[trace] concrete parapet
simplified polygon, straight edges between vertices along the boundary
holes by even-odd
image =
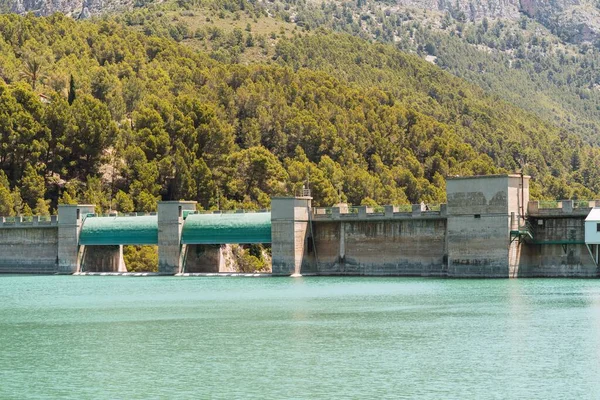
[[[532,218],[549,218],[572,217],[585,217],[590,213],[591,207],[589,208],[576,208],[566,211],[562,208],[542,208],[535,210],[531,208],[530,209],[528,216]]]
[[[172,275],[181,273],[183,265],[185,250],[182,246],[181,241],[181,235],[184,221],[183,217],[184,211],[195,211],[197,202],[193,201],[162,201],[158,203],[158,237],[159,259],[159,274]]]
[[[14,228],[33,227],[31,226],[40,227],[51,227],[56,228],[58,224],[57,216],[37,216],[29,217],[17,216],[15,217],[0,217],[0,228]]]
[[[410,211],[399,211],[399,207],[390,205],[383,206],[383,210],[379,209],[376,212],[373,207],[363,206],[354,207],[347,210],[344,210],[338,207],[324,208],[314,208],[312,216],[315,221],[330,220],[382,220],[414,218],[419,219],[433,219],[446,218],[447,214],[447,208],[445,204],[441,204],[439,211],[426,210],[426,206],[419,204],[409,206]],[[401,209],[405,210],[405,206]]]

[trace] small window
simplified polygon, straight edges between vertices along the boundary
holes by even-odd
[[[76,218],[78,221],[81,217],[80,209],[77,209],[76,212]]]
[[[600,223],[597,223],[597,232],[600,232]]]
[[[182,216],[182,206],[178,206],[178,214],[181,219]]]
[[[476,219],[480,219],[481,218],[481,214],[475,214],[474,217]]]

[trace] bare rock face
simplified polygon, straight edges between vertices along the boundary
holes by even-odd
[[[592,0],[397,0],[398,6],[446,12],[450,13],[453,17],[470,21],[476,21],[486,18],[494,19],[498,18],[515,20],[520,18],[524,15],[537,20],[566,41],[576,43],[587,41],[594,41],[600,38],[600,2]]]
[[[485,17],[490,18],[519,18],[520,0],[483,0],[485,1],[476,0],[398,0],[399,5],[411,7],[449,12],[455,17],[461,12],[468,20],[477,20]]]
[[[591,42],[600,39],[600,1],[596,0],[396,0],[397,6],[401,8],[412,8],[446,12],[450,13],[454,18],[467,21],[477,21],[485,18],[494,19],[498,18],[516,20],[525,15],[536,20],[544,25],[564,40],[572,43]],[[21,14],[31,12],[37,15],[49,15],[56,12],[60,12],[73,17],[84,19],[94,15],[132,7],[134,0],[8,0],[9,11]],[[329,1],[341,1],[339,0],[325,0]]]
[[[78,18],[81,19],[87,19],[91,17],[91,13],[90,13],[88,8],[86,7],[84,7],[82,12],[81,13]]]
[[[10,11],[14,13],[23,14],[31,12],[39,16],[44,16],[59,12],[75,18],[89,18],[90,16],[125,8],[131,7],[133,0],[13,0]]]

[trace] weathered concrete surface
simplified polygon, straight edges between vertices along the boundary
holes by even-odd
[[[194,211],[197,203],[193,201],[164,201],[158,203],[158,235],[159,257],[159,265],[158,269],[160,274],[173,275],[181,272],[183,264],[183,256],[185,253],[185,249],[181,244],[181,235],[184,221],[183,216],[183,211]]]
[[[56,226],[51,228],[44,227],[40,228],[31,227],[23,228],[0,229],[0,273],[16,273],[47,274],[56,272],[58,265],[58,229]]]
[[[83,259],[81,265],[81,272],[127,272],[127,271],[123,256],[123,246],[117,245],[104,245],[102,246],[85,246],[83,253]]]
[[[94,213],[94,205],[58,205],[58,273],[69,274],[75,273],[80,269],[81,255],[80,248],[78,243],[80,230],[85,216],[90,213]]]
[[[321,275],[361,275],[384,276],[443,276],[445,272],[445,242],[446,220],[441,219],[413,219],[382,221],[336,221],[314,223],[316,252],[318,260],[316,272]]]
[[[302,197],[298,198],[272,198],[271,225],[272,233],[272,274],[282,276],[302,273],[311,265],[305,257],[307,253],[310,229],[309,224],[309,214],[311,203],[311,197]]]
[[[455,178],[447,180],[447,203],[448,277],[475,277],[506,278],[511,275],[511,263],[509,259],[510,231],[510,214],[522,215],[529,200],[528,178],[517,175],[493,175],[495,176]],[[516,261],[512,260],[512,273],[514,273]]]
[[[560,218],[543,218],[531,219],[534,241],[530,244],[526,244],[520,258],[518,277],[598,277],[597,268],[584,243],[585,239],[584,225],[585,221],[582,217]]]
[[[184,273],[208,273],[227,272],[220,269],[224,269],[224,261],[222,255],[221,245],[188,245],[186,255]]]
[[[448,219],[448,275],[452,277],[509,277],[509,217],[500,215],[482,215],[480,219],[472,216],[456,216]]]
[[[587,278],[598,277],[598,273],[597,268],[590,255],[585,245],[529,245],[521,261],[517,277],[525,278],[528,277],[556,277]]]

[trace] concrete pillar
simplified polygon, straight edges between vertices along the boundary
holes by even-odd
[[[335,220],[339,220],[340,218],[340,208],[338,207],[332,207],[331,218]]]
[[[196,201],[163,201],[158,203],[158,226],[159,274],[173,275],[181,272],[183,264],[183,255],[186,251],[181,244],[181,235],[184,221],[183,216],[183,211],[194,211],[196,208]]]
[[[388,218],[393,218],[394,212],[394,206],[390,205],[386,205],[385,207],[384,205],[384,209],[385,217]]]
[[[425,211],[425,204],[421,203],[422,204],[413,204],[412,207],[412,216],[415,217],[420,217],[423,211]]]
[[[272,198],[271,206],[272,236],[272,275],[288,276],[294,274],[300,274],[302,271],[302,266],[307,249],[307,239],[310,232],[309,221],[312,197],[298,197],[294,198]]]
[[[527,207],[528,213],[537,213],[539,209],[539,201],[529,201]]]
[[[572,213],[574,207],[573,200],[563,200],[561,201],[562,205],[562,209],[563,213]]]
[[[81,259],[80,255],[79,236],[82,225],[86,215],[94,213],[95,205],[58,205],[58,265],[57,272],[60,274],[72,274],[79,270]]]
[[[357,207],[358,213],[358,218],[363,219],[365,219],[367,216],[367,206],[359,206]]]
[[[445,217],[447,217],[447,204],[441,204],[440,207],[440,216]]]
[[[340,229],[339,236],[340,234],[339,253],[339,263],[344,265],[345,261],[345,229],[344,222],[340,222]]]

